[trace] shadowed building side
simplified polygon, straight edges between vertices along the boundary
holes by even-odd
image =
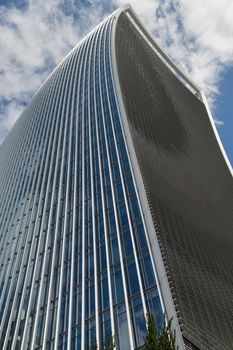
[[[120,15],[117,23],[116,34],[116,60],[121,92],[131,135],[152,215],[163,258],[184,338],[199,349],[220,350],[232,349],[233,341],[233,299],[232,295],[233,279],[232,271],[233,261],[233,180],[213,131],[204,103],[187,88],[168,67],[138,30],[139,25],[131,11]]]

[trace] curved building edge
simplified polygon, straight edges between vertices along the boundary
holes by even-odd
[[[137,25],[137,28],[141,33],[149,45],[149,46],[153,48],[154,52],[159,56],[166,65],[183,83],[205,106],[210,122],[211,126],[224,159],[229,170],[233,177],[233,169],[230,162],[216,127],[210,108],[205,92],[189,77],[183,72],[180,69],[170,58],[163,50],[160,46],[153,38],[149,33],[141,20],[135,12],[131,5],[128,3],[121,6],[116,12],[116,21],[122,12],[130,12],[130,14]]]
[[[122,126],[124,131],[128,154],[131,162],[132,172],[133,173],[139,198],[142,205],[141,206],[147,229],[149,237],[149,243],[151,248],[157,282],[160,297],[164,311],[168,319],[172,319],[172,326],[176,333],[176,341],[179,348],[181,350],[185,349],[182,335],[170,288],[161,253],[150,209],[148,202],[146,193],[135,150],[127,118],[127,115],[123,100],[118,74],[115,52],[115,35],[117,22],[120,15],[124,12],[129,11],[133,13],[136,19],[137,18],[132,8],[129,4],[125,4],[116,11],[112,31],[112,63],[113,75],[120,114],[122,118]]]

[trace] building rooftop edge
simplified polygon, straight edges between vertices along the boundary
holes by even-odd
[[[167,64],[169,68],[173,71],[187,84],[188,84],[198,97],[201,98],[201,89],[197,84],[193,82],[191,78],[181,71],[181,70],[174,62],[164,51],[147,30],[145,26],[134,10],[130,3],[126,3],[118,8],[119,9],[115,11],[118,17],[122,12],[128,12],[132,15],[134,20],[136,21],[143,33],[152,45],[156,51],[160,54],[162,58]]]
[[[189,90],[203,103],[205,107],[215,136],[223,157],[232,177],[233,177],[233,169],[230,162],[225,150],[222,142],[217,130],[206,96],[204,91],[195,83],[184,73],[180,69],[156,42],[147,30],[142,22],[132,7],[130,3],[126,3],[118,8],[115,12],[117,19],[121,13],[125,12],[129,12],[136,24],[145,36],[154,49],[159,55],[166,64],[171,71],[178,76],[183,84],[189,86]]]

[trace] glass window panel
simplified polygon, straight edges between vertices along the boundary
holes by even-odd
[[[117,199],[119,203],[122,199],[124,199],[123,189],[122,186],[121,182],[118,182],[116,186],[116,189]]]
[[[116,228],[115,217],[113,209],[111,210],[109,210],[108,213],[108,220],[109,232],[112,233],[116,231]]]
[[[115,236],[111,236],[111,246],[112,262],[113,264],[117,264],[119,261],[119,253],[117,237],[115,234]]]
[[[111,326],[110,317],[110,313],[111,312],[107,311],[103,313],[102,318],[102,327],[103,341],[104,343],[108,341],[110,336],[111,336]]]
[[[137,273],[134,259],[132,258],[127,261],[128,275],[128,277],[130,289],[131,294],[135,294],[135,293],[139,292],[139,285]]]
[[[150,312],[154,315],[158,328],[159,328],[163,325],[164,321],[164,315],[162,309],[161,302],[158,293],[157,288],[155,287],[147,292],[146,294],[146,298],[148,301],[149,308]]]
[[[102,277],[101,282],[101,293],[102,309],[106,309],[109,305],[109,298],[108,285],[107,274],[106,272],[100,277]]]
[[[146,334],[146,326],[144,316],[143,309],[141,301],[141,298],[137,298],[133,300],[132,305],[132,310],[134,322],[136,337],[136,342],[137,346],[144,344],[144,338]]]
[[[107,264],[106,259],[106,253],[105,242],[102,241],[101,243],[100,250],[100,255],[101,261],[100,259],[101,265],[101,270],[102,270],[106,269]]]
[[[116,340],[118,344],[118,347],[116,347],[120,350],[123,350],[130,349],[129,335],[127,319],[125,311],[116,316],[116,324],[118,332],[118,339]]]
[[[142,256],[144,268],[145,281],[146,287],[148,287],[154,284],[155,284],[155,278],[154,271],[152,265],[151,258],[148,250],[147,250],[142,253]]]
[[[113,277],[114,275],[114,280],[115,298],[115,302],[118,303],[124,299],[124,294],[122,278],[121,269],[119,264],[118,266],[113,269],[114,272]]]
[[[131,206],[134,220],[137,220],[140,216],[140,211],[137,199],[135,196],[131,201]]]
[[[147,246],[147,244],[144,228],[142,223],[140,222],[138,225],[137,223],[136,230],[138,243],[140,248],[142,249]]]
[[[127,224],[128,223],[128,219],[126,209],[125,204],[122,204],[119,209],[120,217],[121,225],[123,226]]]
[[[133,248],[131,238],[130,232],[127,228],[127,230],[124,230],[122,234],[123,236],[123,242],[125,250],[125,256],[128,256],[132,254],[133,252]]]

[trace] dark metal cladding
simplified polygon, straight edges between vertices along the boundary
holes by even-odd
[[[233,182],[231,173],[227,167],[209,120],[205,106],[172,72],[155,53],[123,12],[118,21],[116,31],[116,58],[121,90],[133,141],[160,245],[176,308],[187,347],[192,349],[225,350],[233,348],[233,209]]]

